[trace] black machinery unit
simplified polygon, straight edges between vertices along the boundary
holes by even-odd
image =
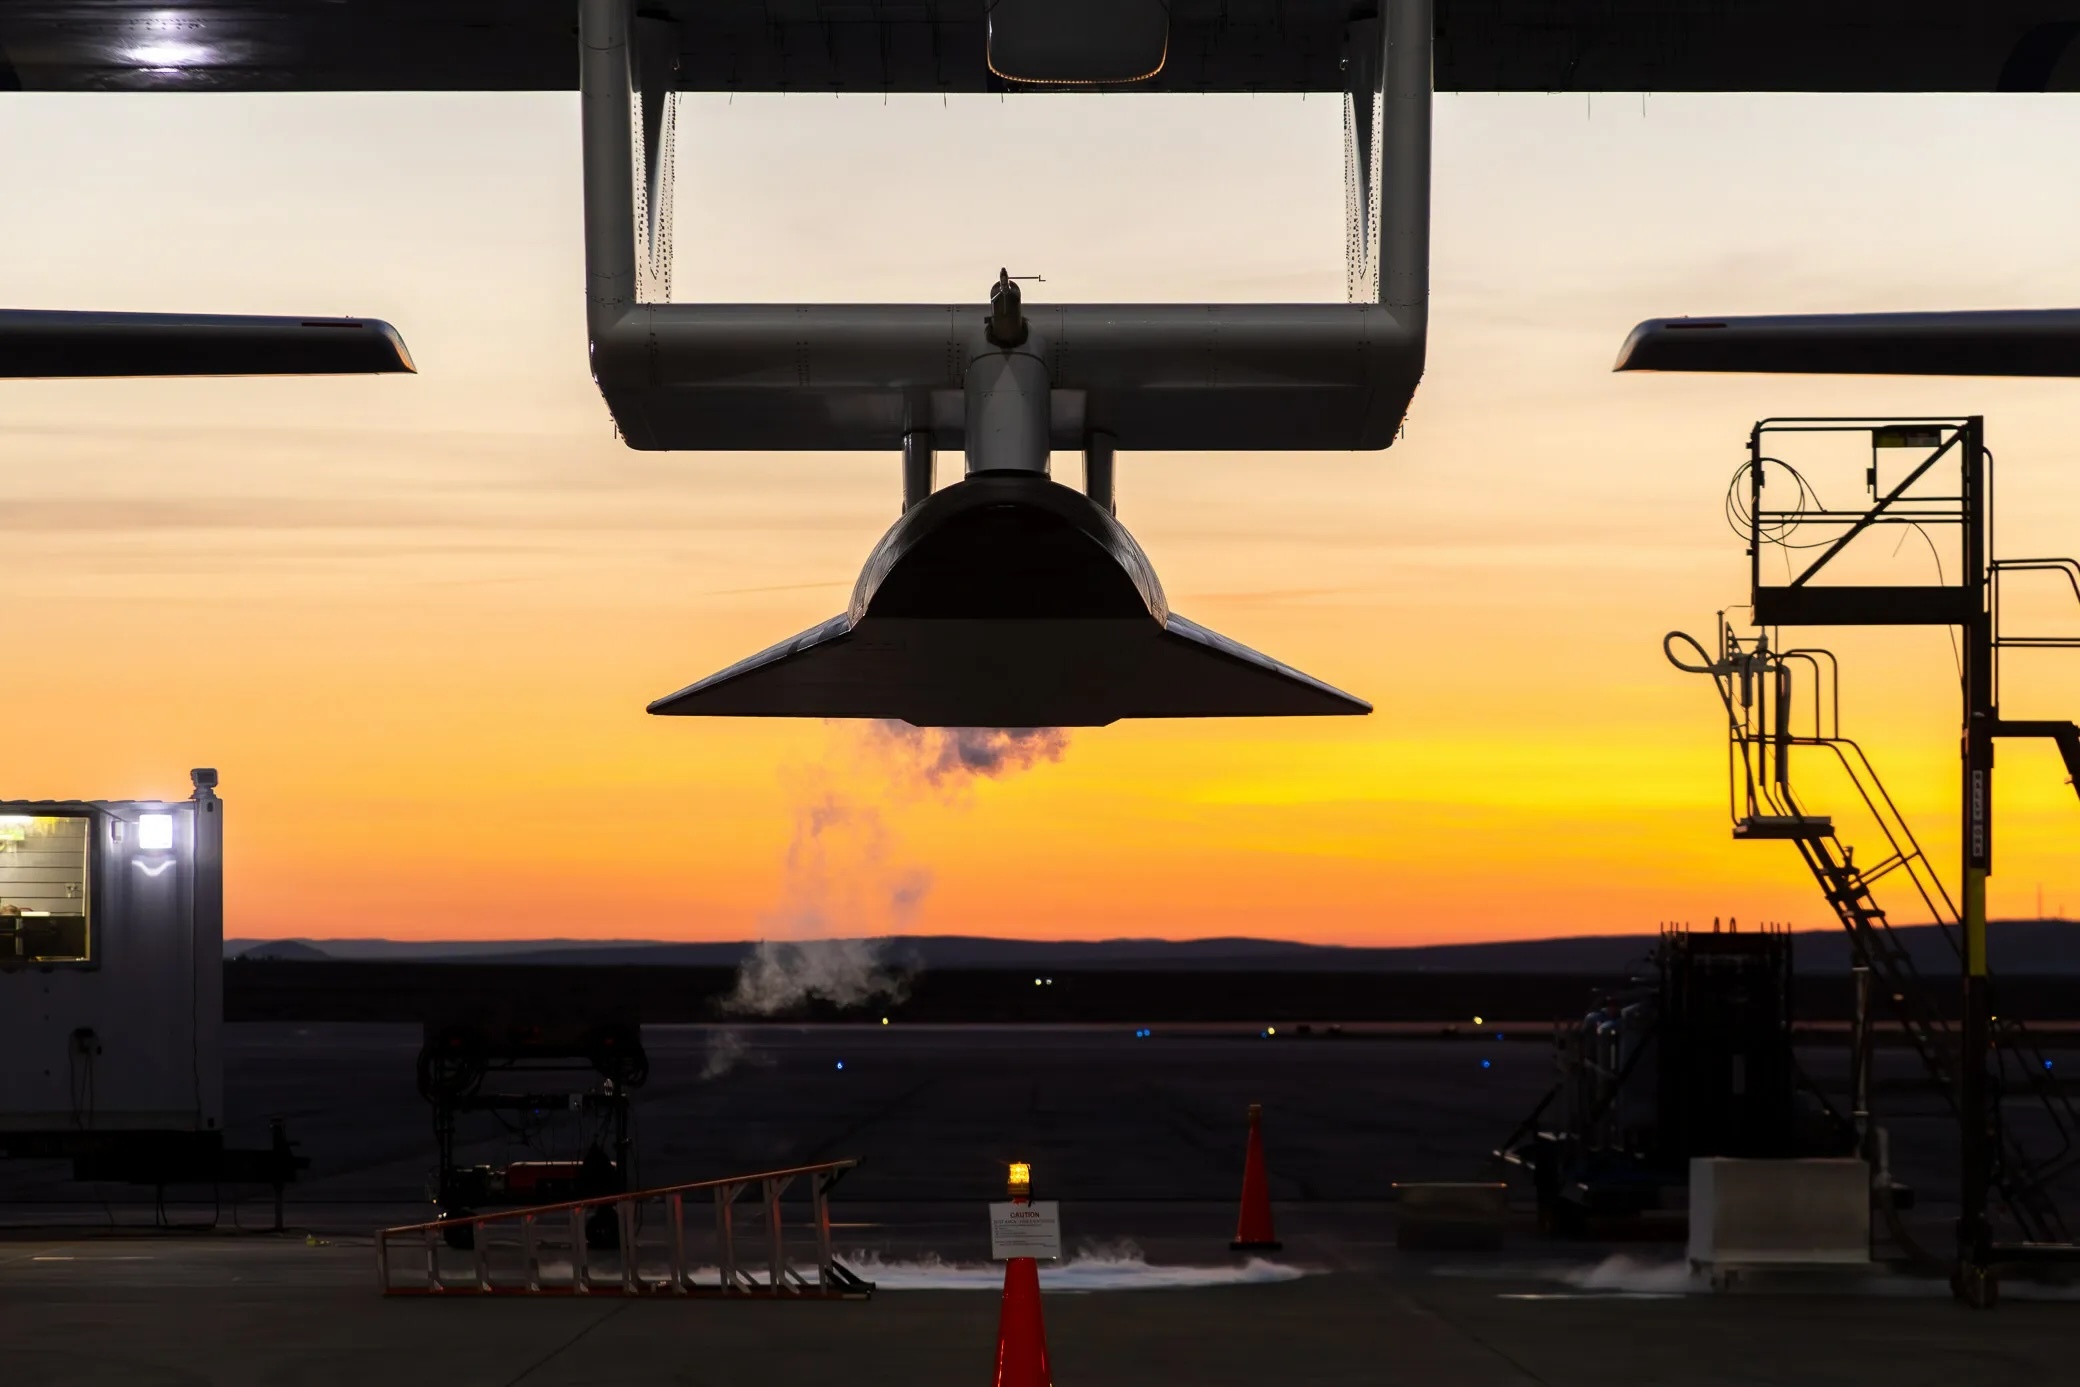
[[[632,1149],[630,1099],[649,1077],[639,1026],[630,1018],[516,1021],[481,1017],[426,1023],[417,1068],[419,1090],[432,1106],[438,1164],[432,1193],[440,1219],[459,1219],[489,1207],[543,1204],[620,1193],[628,1189]],[[491,1130],[527,1152],[528,1158],[496,1164],[458,1164],[463,1119],[472,1116],[488,1117]],[[587,1223],[588,1242],[611,1247],[617,1236],[612,1210],[602,1209]],[[556,1088],[513,1085],[510,1075],[567,1076]],[[458,1225],[447,1237],[454,1247],[470,1246],[470,1228]]]
[[[1795,1076],[1791,1045],[1791,938],[1786,932],[1712,933],[1671,932],[1664,937],[1660,952],[1656,1151],[1663,1164],[1683,1167],[1694,1156],[1778,1157],[1792,1154],[1795,1143]]]
[[[1661,1206],[1670,1192],[1687,1184],[1689,1160],[1701,1156],[1770,1157],[1846,1151],[1853,1137],[1801,1102],[1792,1050],[1791,937],[1780,930],[1718,931],[1665,930],[1654,953],[1654,973],[1610,990],[1583,1019],[1556,1029],[1557,1082],[1497,1155],[1529,1171],[1537,1193],[1541,1228],[1551,1232],[1577,1232],[1591,1217],[1632,1216]]]

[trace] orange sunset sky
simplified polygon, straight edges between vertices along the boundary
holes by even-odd
[[[1123,724],[1071,733],[1058,759],[977,783],[926,783],[915,750],[850,725],[647,718],[644,703],[834,612],[898,502],[897,460],[874,455],[642,455],[621,448],[585,373],[574,95],[236,96],[0,96],[0,301],[11,306],[371,314],[400,327],[423,374],[374,380],[0,383],[0,535],[9,554],[0,796],[181,796],[192,764],[221,768],[229,831],[229,935],[716,938],[903,930],[1057,937],[1237,934],[1383,944],[1633,930],[1724,913],[1821,925],[1824,906],[1788,846],[1729,841],[1720,721],[1708,684],[1662,663],[1659,638],[1744,599],[1745,565],[1720,505],[1751,420],[1766,414],[1984,412],[1998,461],[2001,547],[2008,555],[2080,553],[2080,382],[1613,377],[1609,362],[1634,321],[1674,313],[2073,305],[2080,300],[2079,106],[2064,97],[1439,97],[1431,361],[1402,442],[1384,454],[1123,456],[1119,505],[1181,611],[1376,703],[1370,719]],[[1108,96],[951,99],[686,98],[678,117],[678,298],[981,299],[998,266],[1047,275],[1033,299],[1337,299],[1343,292],[1340,108],[1324,99]],[[1940,864],[1955,850],[1955,676],[1944,632],[1840,632],[1847,730],[1864,741]],[[2080,805],[2047,747],[2003,747],[1994,914],[2080,911]],[[2006,713],[2080,715],[2080,653],[2012,666]],[[1856,832],[1834,785],[1815,779],[1807,798]]]

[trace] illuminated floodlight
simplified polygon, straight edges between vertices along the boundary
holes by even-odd
[[[140,40],[124,50],[125,59],[141,67],[158,70],[175,70],[212,63],[219,55],[212,47],[194,40],[203,27],[193,16],[178,10],[162,9],[144,14],[135,25]]]
[[[141,815],[138,821],[137,845],[142,851],[165,851],[173,848],[173,815],[164,813],[149,813]]]
[[[125,55],[133,62],[144,67],[158,69],[179,69],[202,64],[211,59],[212,51],[204,45],[175,41],[154,41],[130,47]]]

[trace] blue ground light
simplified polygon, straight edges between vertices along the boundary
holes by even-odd
[[[1485,1058],[1480,1061],[1480,1067],[1485,1070],[1491,1068],[1491,1061]]]
[[[843,1071],[845,1067],[845,1062],[841,1060],[836,1062],[836,1070]]]

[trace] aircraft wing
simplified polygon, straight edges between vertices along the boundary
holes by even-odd
[[[155,376],[233,376],[412,373],[416,370],[400,336],[388,323],[373,319],[23,310],[0,310],[0,378]]]
[[[1618,371],[1650,371],[2080,377],[2080,309],[2039,310],[1879,313],[1654,319],[1637,325],[1625,340],[1614,368]]]
[[[642,0],[644,21],[677,27],[679,88],[692,91],[987,92],[1022,89],[993,45],[1017,27],[1033,69],[1074,90],[1079,71],[1154,91],[1343,91],[1346,25],[1371,19],[1377,7],[1359,0],[937,0],[841,4],[826,0]],[[2061,0],[1436,0],[1435,86],[1438,91],[2040,91],[2080,89],[2080,22]],[[578,84],[574,0],[0,0],[0,90],[570,90]],[[1153,44],[1152,72],[1139,56]]]

